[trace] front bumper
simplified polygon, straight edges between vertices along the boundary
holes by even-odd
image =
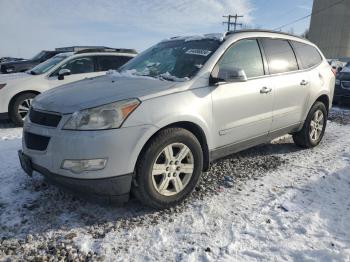
[[[9,118],[8,113],[0,113],[0,120],[8,120]]]
[[[45,176],[55,183],[63,185],[76,191],[81,191],[102,196],[113,197],[128,194],[131,187],[132,176],[138,156],[143,146],[151,135],[157,130],[154,126],[147,125],[108,130],[94,131],[76,131],[62,130],[62,127],[69,116],[63,116],[62,120],[57,128],[48,127],[35,124],[26,119],[23,130],[24,133],[22,143],[23,153],[30,158],[33,169]],[[107,163],[104,169],[93,171],[85,171],[81,173],[74,173],[69,170],[62,169],[62,164],[64,160],[78,160],[99,159],[107,159]],[[46,149],[40,150],[34,150],[27,147],[26,133],[37,135],[50,138]]]
[[[131,188],[132,174],[128,174],[121,176],[112,177],[100,179],[79,179],[68,177],[62,176],[51,172],[45,168],[31,162],[27,160],[25,164],[24,164],[22,159],[24,155],[22,151],[19,151],[19,155],[22,167],[30,177],[33,170],[41,174],[48,180],[52,183],[63,187],[75,193],[79,193],[83,194],[93,200],[98,200],[106,201],[110,203],[123,203],[128,201],[129,197],[129,193]]]
[[[110,203],[114,203],[116,202],[121,203],[128,202],[130,190],[131,188],[132,174],[125,175],[100,179],[78,179],[67,177],[52,173],[48,170],[38,165],[34,164],[32,166],[33,170],[38,172],[46,177],[52,183],[66,188],[75,193],[81,193],[87,195],[94,200],[106,200]]]
[[[335,85],[335,88],[333,100],[335,102],[346,101],[350,101],[350,89],[341,88],[343,87],[340,85]]]

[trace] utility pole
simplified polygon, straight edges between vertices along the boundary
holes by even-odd
[[[230,31],[232,24],[234,27],[234,31],[236,31],[237,27],[238,26],[242,26],[242,23],[237,23],[237,22],[239,18],[243,18],[245,16],[239,15],[235,14],[237,15],[227,15],[222,17],[229,19],[228,20],[227,22],[223,22],[223,24],[227,24],[227,31]],[[232,17],[234,20],[234,22],[231,22]]]

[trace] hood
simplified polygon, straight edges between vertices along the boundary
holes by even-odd
[[[145,77],[128,77],[108,75],[92,78],[79,81],[49,90],[36,97],[32,105],[35,108],[47,111],[57,112],[67,114],[84,109],[91,108],[121,100],[132,98],[137,98],[143,101],[145,97],[162,95],[162,94],[176,91],[176,87],[182,86],[184,83],[173,82]]]
[[[11,74],[0,74],[0,83],[10,83],[17,80],[27,80],[35,76],[30,74],[24,73],[13,73]]]

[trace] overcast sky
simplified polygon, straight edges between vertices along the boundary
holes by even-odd
[[[226,28],[222,23],[222,15],[239,13],[245,15],[241,21],[249,27],[273,29],[310,13],[312,6],[312,0],[131,0],[9,0],[0,0],[0,56],[30,57],[41,50],[74,45],[103,45],[113,47],[135,48],[140,51],[161,40],[173,36],[207,33],[224,32]],[[295,33],[300,34],[309,26],[309,19],[307,19],[282,29],[288,31],[293,27]]]

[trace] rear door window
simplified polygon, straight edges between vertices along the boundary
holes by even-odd
[[[111,69],[117,69],[131,59],[131,57],[125,56],[100,56],[99,58],[98,56],[99,71],[107,71]]]
[[[307,44],[295,41],[291,41],[294,49],[296,53],[301,64],[301,68],[304,69],[308,69],[314,66],[318,65],[322,62],[322,58],[320,54],[316,48]]]
[[[284,73],[298,70],[298,66],[296,58],[293,50],[291,46],[287,40],[282,39],[278,39],[262,38],[261,41],[262,42],[267,59],[269,67],[270,74]]]

